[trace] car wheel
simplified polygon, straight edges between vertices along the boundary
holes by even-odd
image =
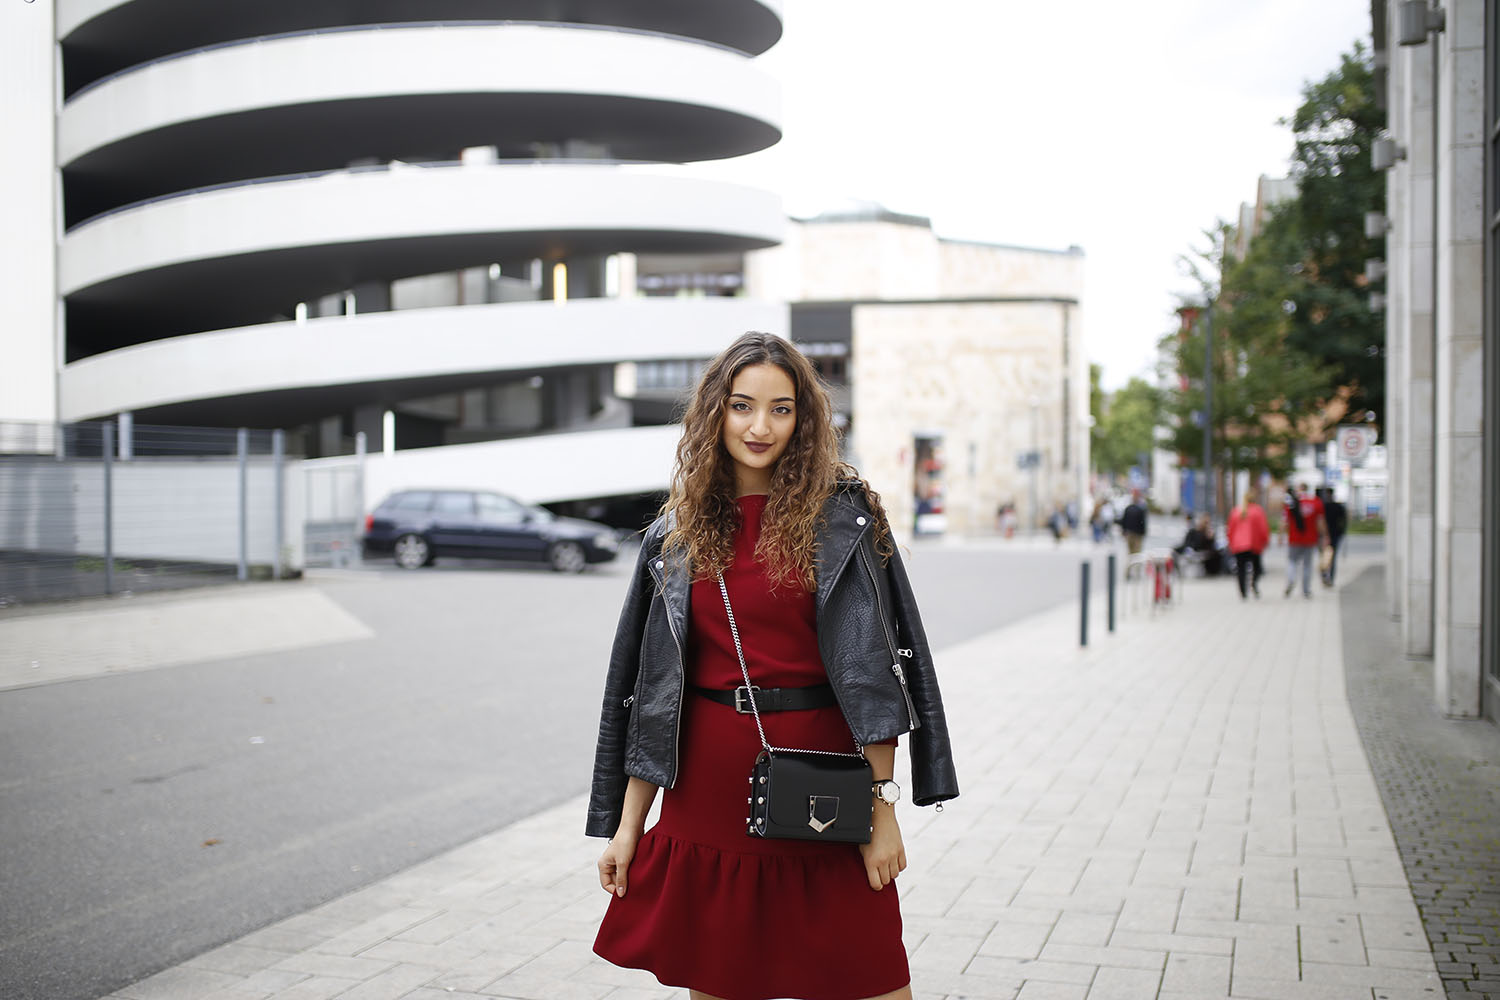
[[[587,562],[583,548],[578,542],[564,541],[552,544],[548,552],[548,560],[553,570],[559,572],[579,573],[583,571]]]
[[[429,545],[422,536],[415,534],[403,534],[394,543],[394,560],[399,567],[406,569],[414,569],[431,564],[434,558]]]

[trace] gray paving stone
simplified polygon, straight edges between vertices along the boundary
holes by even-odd
[[[1229,993],[1231,962],[1229,958],[1214,956],[1184,953],[1173,953],[1168,955],[1161,989],[1202,994],[1212,993],[1216,995]]]
[[[1162,951],[1114,946],[1095,946],[1049,942],[1042,950],[1041,961],[1126,969],[1145,969],[1160,972],[1165,962],[1167,953]]]
[[[1109,943],[1115,928],[1116,917],[1111,916],[1072,912],[1062,914],[1053,929],[1049,939],[1051,943],[1093,946],[1103,946]]]
[[[1297,928],[1290,927],[1277,934],[1241,938],[1235,941],[1232,966],[1233,982],[1239,984],[1246,977],[1295,981],[1300,978],[1300,956]]]
[[[289,952],[255,947],[239,943],[232,943],[202,954],[184,963],[185,967],[245,976],[270,968],[289,957]]]
[[[330,1000],[359,985],[359,980],[322,976],[313,976],[272,995],[271,1000]]]
[[[972,954],[996,957],[1024,959],[1038,958],[1053,929],[1052,925],[1037,923],[1016,923],[1003,920],[997,922],[993,929]]]
[[[1304,961],[1311,962],[1364,966],[1369,962],[1357,920],[1345,919],[1334,925],[1320,925],[1299,927],[1301,953]]]
[[[914,970],[918,968],[957,973],[965,971],[987,939],[952,936],[928,935],[917,949],[909,956],[909,963]]]
[[[1089,995],[1086,987],[1059,983],[1028,980],[1017,995],[1017,1000],[1084,1000]]]
[[[340,996],[340,1000],[399,1000],[416,988],[429,984],[441,974],[440,969],[403,963],[359,984]]]
[[[289,957],[273,966],[273,970],[296,972],[314,976],[361,981],[380,974],[396,963],[384,960],[333,955],[314,951],[307,951]]]
[[[243,977],[209,970],[180,966],[162,972],[123,990],[117,991],[117,995],[132,1000],[194,1000],[209,992],[231,988],[242,982]]]
[[[1086,986],[1091,982],[1097,970],[1094,965],[976,956],[964,971],[967,975],[984,977],[1001,981],[1013,981],[1028,982],[1037,980]]]
[[[1157,996],[1161,981],[1161,971],[1124,968],[1103,967],[1099,970],[1087,994],[1088,1000],[1153,1000]]]

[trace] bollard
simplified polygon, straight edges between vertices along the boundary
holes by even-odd
[[[1107,596],[1108,618],[1108,632],[1114,634],[1116,627],[1116,555],[1112,552],[1108,555],[1107,566]]]
[[[106,594],[114,594],[113,565],[113,487],[112,478],[113,452],[115,447],[114,432],[114,425],[106,421],[102,426],[103,499],[104,515],[104,585]]]
[[[1080,647],[1086,647],[1088,642],[1088,615],[1091,566],[1089,560],[1084,560],[1081,565],[1081,605],[1080,628]]]

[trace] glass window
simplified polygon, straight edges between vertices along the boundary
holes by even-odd
[[[390,507],[405,511],[428,510],[432,507],[433,493],[423,491],[398,494],[391,502]]]
[[[441,514],[467,516],[472,516],[474,511],[474,503],[472,494],[466,493],[442,493],[437,495],[435,507],[435,512]]]
[[[524,507],[513,499],[496,494],[483,493],[474,495],[479,517],[483,520],[494,523],[513,524],[520,523],[524,518]]]

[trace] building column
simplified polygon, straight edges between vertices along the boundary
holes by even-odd
[[[1401,456],[1399,467],[1405,570],[1396,582],[1401,594],[1399,612],[1404,651],[1408,656],[1427,657],[1433,652],[1432,600],[1434,547],[1433,520],[1434,489],[1433,442],[1433,184],[1432,45],[1398,48],[1392,75],[1400,74],[1406,98],[1398,112],[1404,120],[1391,122],[1398,140],[1408,148],[1408,165],[1404,171],[1404,196],[1399,215],[1391,220],[1405,252],[1400,282],[1404,291],[1399,333],[1403,340],[1397,384],[1387,389],[1405,398],[1396,435]]]
[[[1437,488],[1435,496],[1434,675],[1438,708],[1450,717],[1477,718],[1481,710],[1481,633],[1484,388],[1483,300],[1484,180],[1484,0],[1447,0],[1448,30],[1430,36],[1439,58],[1437,137],[1436,293],[1435,454]]]
[[[1408,313],[1410,278],[1407,244],[1410,234],[1401,228],[1391,228],[1385,239],[1386,283],[1386,390],[1385,412],[1378,415],[1387,452],[1387,489],[1384,510],[1385,523],[1386,609],[1390,618],[1399,621],[1405,610],[1405,575],[1409,560],[1406,425],[1409,404],[1405,396],[1405,373],[1408,365],[1409,335]],[[1400,70],[1400,50],[1393,44],[1383,52],[1389,68],[1386,74],[1386,104],[1391,131],[1400,137],[1405,135],[1406,77]],[[1409,164],[1400,162],[1386,173],[1386,216],[1392,223],[1405,220]]]
[[[56,14],[54,0],[9,4],[0,36],[0,131],[6,138],[6,154],[0,158],[0,218],[5,219],[5,242],[0,270],[0,300],[5,306],[4,363],[0,365],[0,421],[52,424],[58,416],[57,379],[63,356],[62,310],[57,290],[55,245],[59,237],[55,124],[58,82],[54,28]]]

